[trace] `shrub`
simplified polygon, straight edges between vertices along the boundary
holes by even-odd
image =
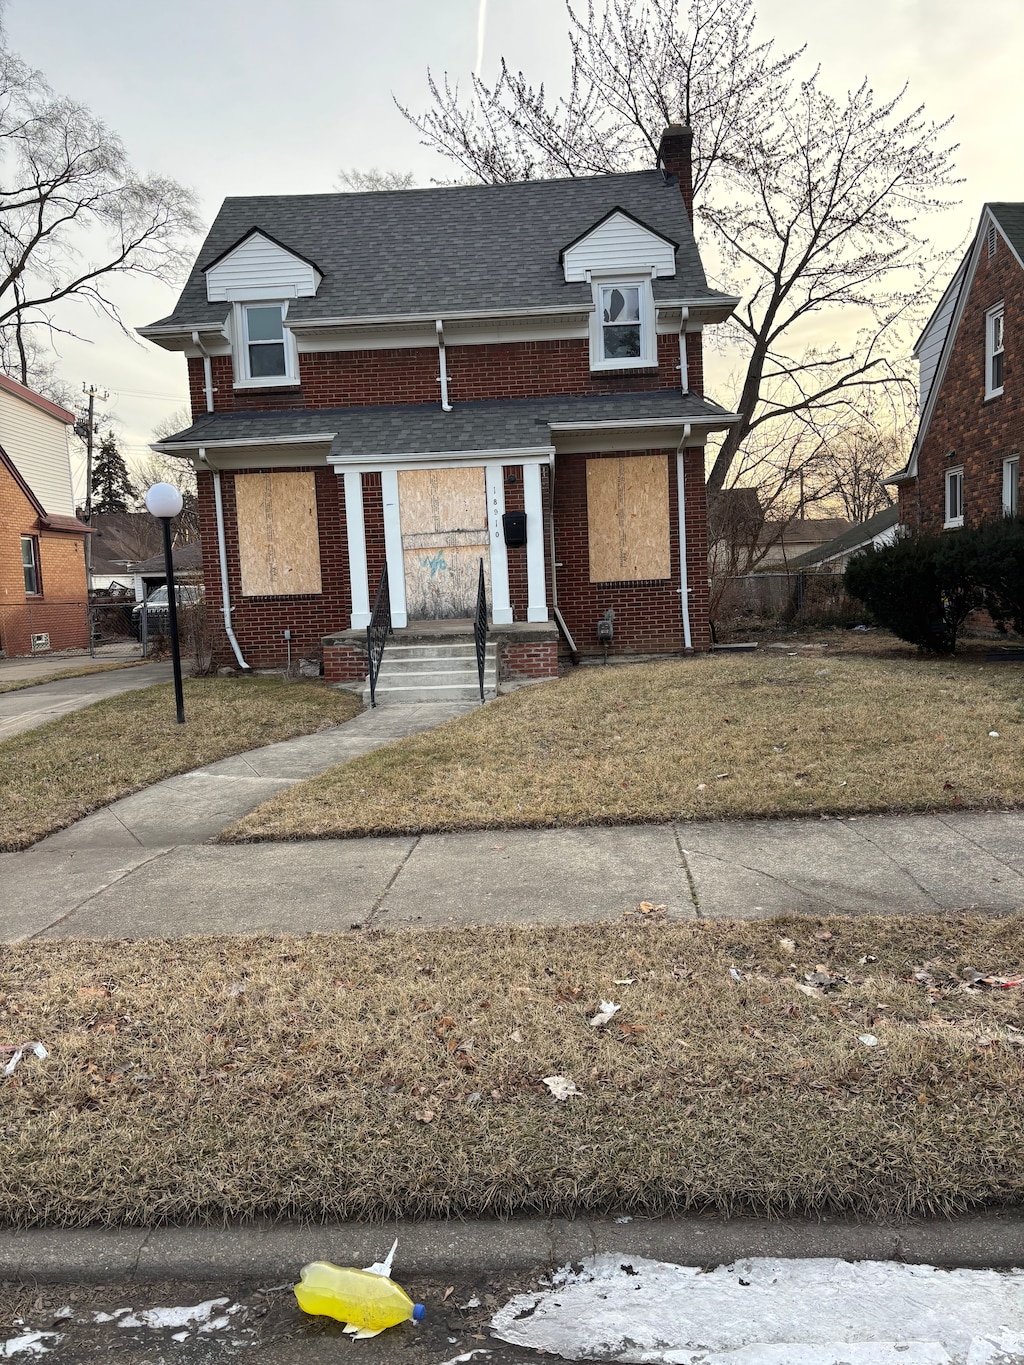
[[[964,532],[953,535],[922,533],[901,536],[888,546],[871,548],[851,559],[843,576],[848,593],[865,603],[878,623],[920,648],[939,654],[954,654],[959,633],[967,616],[983,603],[975,544],[972,534]]]
[[[1004,632],[1009,629],[1024,635],[1024,517],[1008,517],[981,524],[969,532],[974,546],[977,579],[985,594],[985,604],[997,627]]]

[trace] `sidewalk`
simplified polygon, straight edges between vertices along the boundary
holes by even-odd
[[[33,728],[66,713],[76,711],[108,697],[170,681],[172,677],[172,665],[169,661],[145,664],[46,683],[16,691],[0,694],[0,741]],[[4,672],[3,677],[12,679],[21,675],[20,665]],[[74,667],[78,660],[68,660],[67,667]],[[54,671],[54,660],[49,660],[49,671]]]
[[[195,834],[207,839],[218,821],[230,822],[228,792],[257,801],[289,779],[252,776],[231,781],[201,773],[178,778],[118,805],[139,802],[130,829],[112,808],[23,853],[0,855],[0,879],[5,889],[0,938],[11,942],[28,937],[172,937],[193,934],[341,932],[354,928],[425,928],[472,923],[581,923],[616,919],[643,900],[665,905],[670,918],[752,918],[778,915],[927,913],[969,908],[989,914],[1024,909],[1024,813],[986,813],[517,831],[213,847],[189,839],[189,816],[195,813]],[[176,787],[173,805],[165,789]]]

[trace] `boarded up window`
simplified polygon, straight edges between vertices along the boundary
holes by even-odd
[[[666,456],[631,456],[587,460],[587,497],[590,575],[590,582],[630,581],[671,577],[669,529],[668,461]]]
[[[322,590],[314,474],[310,472],[289,473],[260,473],[235,475],[235,490],[242,591],[244,596],[319,594]]]

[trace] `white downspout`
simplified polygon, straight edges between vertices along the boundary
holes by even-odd
[[[214,484],[215,506],[220,574],[222,594],[222,608],[226,633],[240,668],[245,671],[249,671],[250,667],[243,658],[240,647],[232,627],[228,574],[220,471],[211,468]],[[210,468],[205,449],[200,447],[199,460]]]
[[[192,341],[203,357],[204,371],[204,380],[206,411],[211,414],[214,410],[212,375],[212,362],[209,354],[200,338],[198,331],[192,330]]]
[[[680,362],[681,385],[683,396],[690,392],[688,369],[688,360],[686,346],[686,326],[689,314],[688,306],[684,306],[681,310],[681,318],[679,332]]]
[[[688,650],[692,649],[687,559],[686,510],[684,486],[685,472],[685,444],[691,433],[691,425],[685,422],[682,441],[677,451],[677,492],[681,577],[681,598],[684,640],[684,647]]]
[[[435,324],[439,353],[439,378],[441,390],[441,404],[443,412],[452,412],[452,407],[449,401],[447,368],[445,344],[442,319],[437,319]]]

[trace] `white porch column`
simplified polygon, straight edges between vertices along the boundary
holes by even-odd
[[[345,469],[344,474],[346,524],[352,604],[351,629],[365,628],[370,622],[370,610],[361,476],[358,470]]]
[[[388,570],[392,626],[397,629],[407,627],[407,607],[398,492],[398,470],[385,468],[381,474],[386,559]]]
[[[544,531],[541,476],[540,465],[533,463],[523,465],[525,510],[527,518],[527,554],[528,602],[527,621],[532,622],[546,622],[548,618],[546,597]]]
[[[681,605],[685,648],[692,649],[690,618],[687,552],[686,512],[685,495],[685,449],[681,448],[677,452],[677,496],[679,531]]]
[[[490,465],[485,466],[489,535],[492,622],[496,625],[513,623],[513,614],[510,600],[507,549],[504,539],[502,517],[505,510],[503,465]]]

